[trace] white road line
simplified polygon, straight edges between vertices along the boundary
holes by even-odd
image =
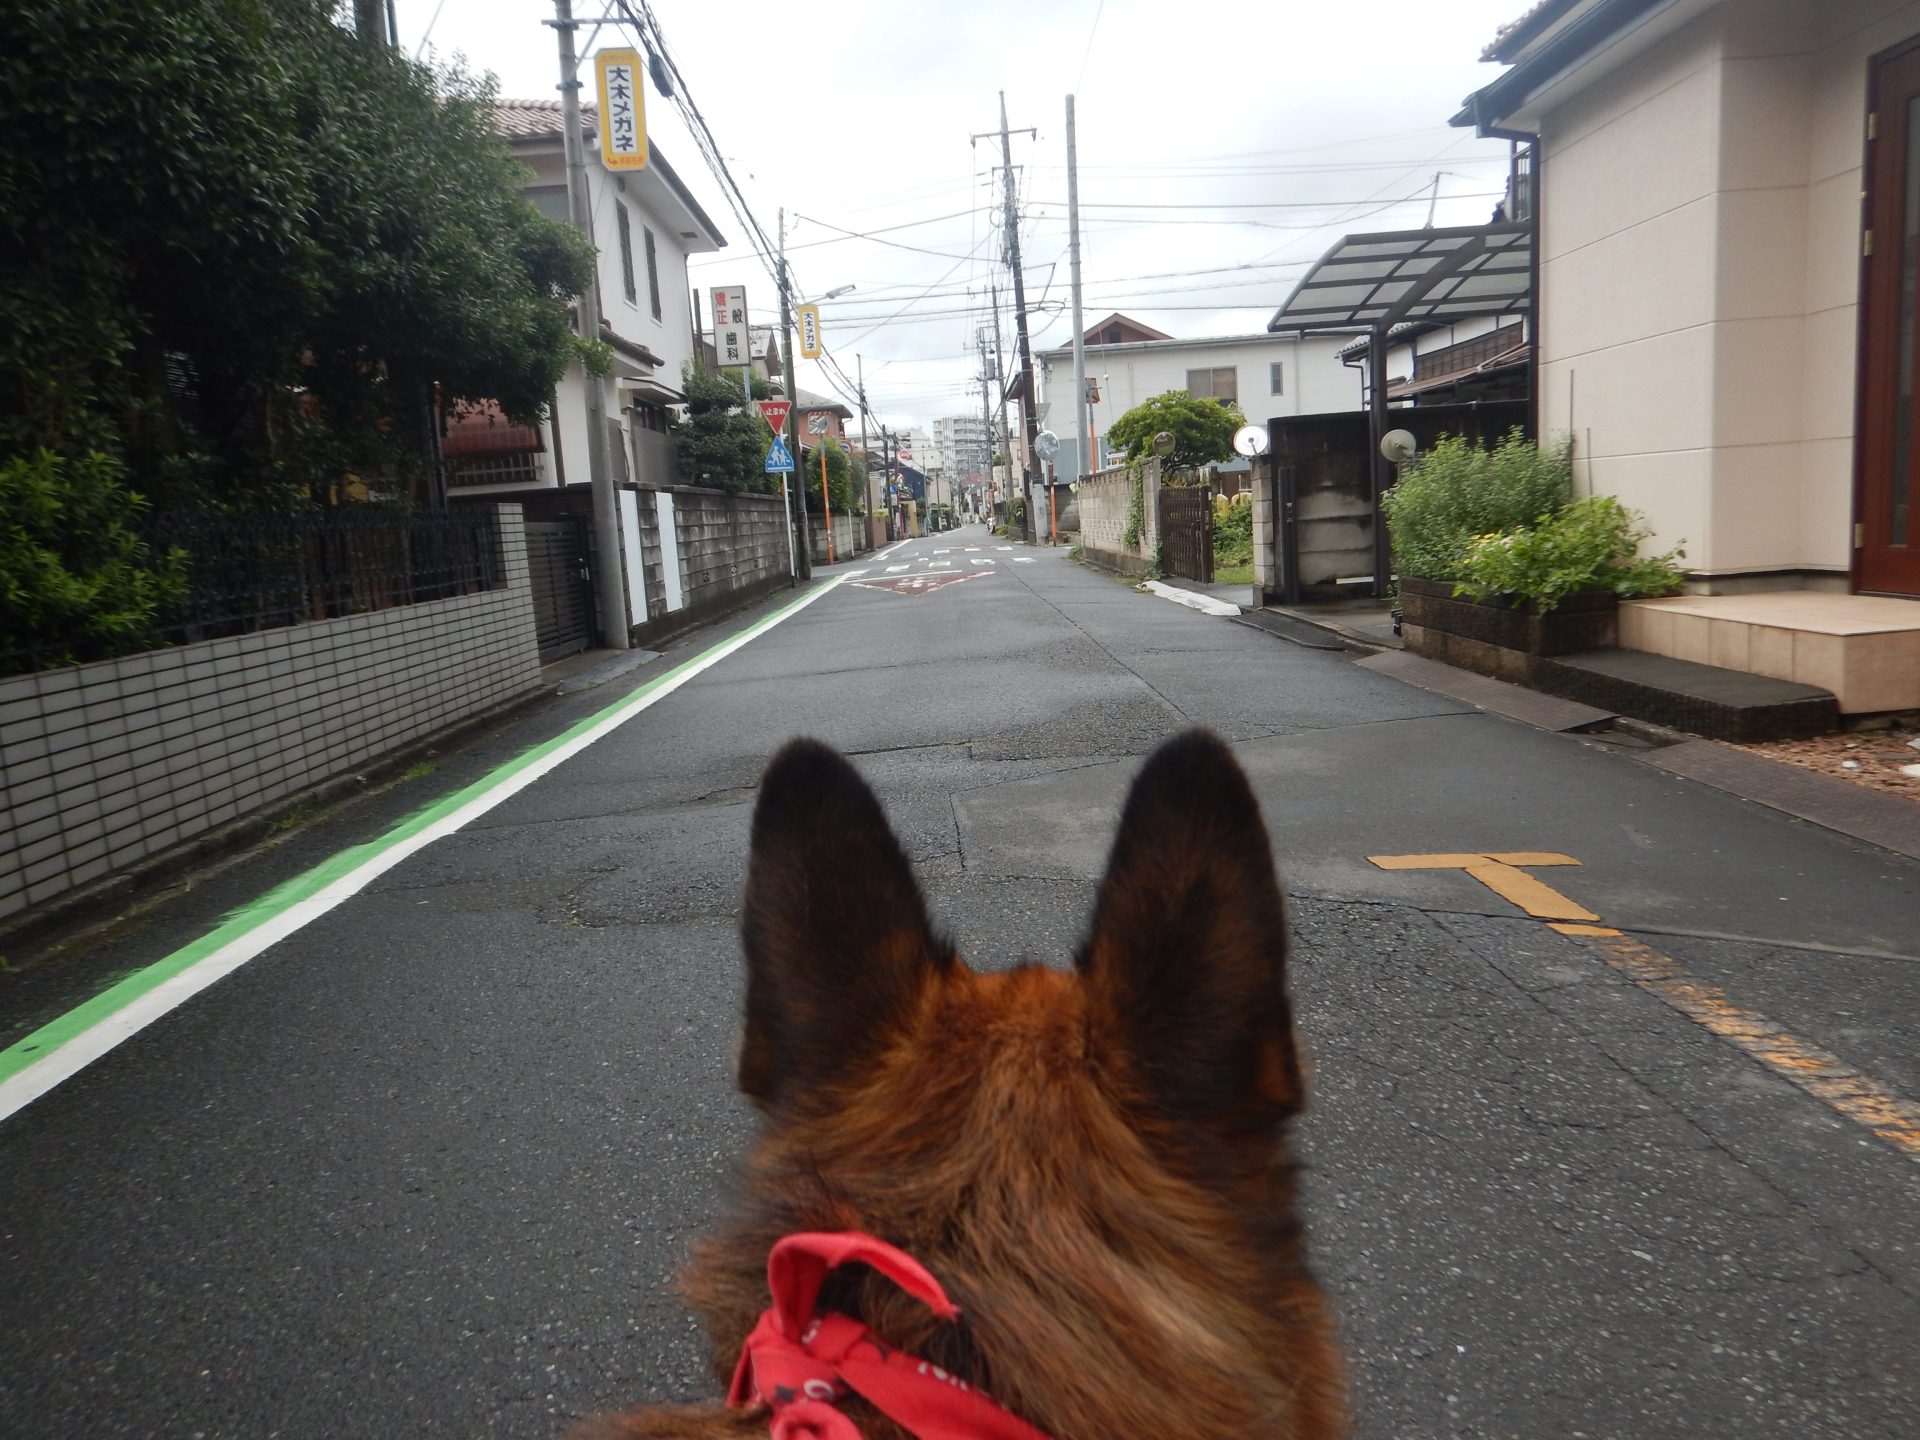
[[[1004,552],[1009,552],[1014,548],[1010,545],[1005,546],[996,546],[996,550]]]
[[[976,567],[983,566],[994,566],[997,562],[992,558],[975,558],[969,562]]]
[[[1035,563],[1035,557],[1015,557],[1012,563]]]
[[[902,572],[910,568],[910,562],[897,565],[891,565],[886,567],[886,573],[891,574]]]

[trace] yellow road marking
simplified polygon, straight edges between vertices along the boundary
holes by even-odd
[[[1690,976],[1676,960],[1616,932],[1589,945],[1608,964],[1709,1031],[1724,1038],[1770,1070],[1920,1162],[1920,1105],[1903,1099],[1823,1049],[1789,1034],[1763,1015],[1734,1004],[1720,989]]]
[[[1397,856],[1369,856],[1370,861],[1380,868],[1394,870],[1419,869],[1460,869],[1534,918],[1551,920],[1595,922],[1600,917],[1519,868],[1523,866],[1578,866],[1578,859],[1552,852],[1501,852],[1497,853],[1445,853]]]
[[[1383,870],[1458,869],[1563,935],[1581,939],[1605,962],[1657,998],[1736,1047],[1784,1079],[1920,1163],[1920,1104],[1904,1099],[1824,1049],[1791,1035],[1760,1013],[1736,1005],[1720,989],[1690,976],[1679,962],[1598,922],[1600,917],[1521,869],[1580,865],[1577,859],[1554,852],[1440,853],[1367,857]]]

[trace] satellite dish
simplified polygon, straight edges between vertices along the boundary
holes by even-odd
[[[1408,430],[1397,428],[1385,433],[1381,438],[1380,449],[1383,456],[1395,465],[1404,464],[1413,459],[1417,453],[1417,443],[1414,435]]]
[[[1162,430],[1154,435],[1151,443],[1151,447],[1155,455],[1163,457],[1171,455],[1177,444],[1176,437],[1170,432]]]
[[[1049,430],[1043,430],[1036,435],[1033,444],[1034,453],[1043,461],[1052,461],[1057,454],[1059,443],[1057,435]]]
[[[1237,454],[1249,458],[1264,454],[1269,447],[1269,436],[1265,428],[1257,424],[1247,424],[1237,430],[1232,439],[1232,447]]]

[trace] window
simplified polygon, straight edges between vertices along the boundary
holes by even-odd
[[[1187,389],[1189,394],[1199,398],[1212,397],[1224,402],[1237,403],[1237,374],[1233,367],[1195,369],[1187,371]]]
[[[1275,396],[1284,395],[1283,362],[1270,362],[1270,394]]]
[[[570,223],[570,211],[568,195],[565,186],[530,186],[522,192],[542,215],[549,219],[564,223]]]
[[[631,224],[628,210],[624,203],[616,202],[618,233],[625,297],[631,303],[637,303],[637,292],[632,250]]]
[[[649,227],[642,226],[652,316],[656,321],[662,319],[662,308],[657,265],[655,236]]]

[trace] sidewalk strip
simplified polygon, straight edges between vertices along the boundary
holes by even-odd
[[[843,577],[835,577],[553,738],[535,746],[467,786],[432,803],[376,839],[342,851],[235,911],[217,929],[130,975],[0,1052],[0,1122],[5,1120],[177,1006],[355,894],[415,852],[471,823],[720,661],[837,587]]]

